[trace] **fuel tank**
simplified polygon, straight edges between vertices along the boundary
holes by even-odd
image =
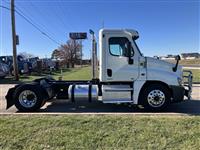
[[[97,85],[93,85],[89,84],[87,85],[70,85],[68,91],[69,98],[72,102],[77,101],[84,100],[88,100],[90,102],[93,100],[97,100],[98,98],[98,87]]]

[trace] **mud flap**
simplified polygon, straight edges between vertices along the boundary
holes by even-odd
[[[13,98],[13,94],[16,88],[16,87],[10,89],[9,90],[6,96],[5,96],[7,101],[7,105],[6,109],[7,109],[14,105],[15,103],[15,99]]]

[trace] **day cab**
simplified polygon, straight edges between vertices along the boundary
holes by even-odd
[[[176,64],[171,63],[154,58],[143,56],[135,41],[139,38],[139,34],[137,31],[130,29],[101,29],[99,32],[99,77],[94,77],[88,81],[81,80],[77,81],[59,81],[49,78],[45,78],[34,80],[32,83],[19,85],[9,90],[6,97],[7,101],[7,109],[14,104],[20,111],[35,111],[43,106],[46,101],[53,98],[62,99],[69,99],[73,102],[80,100],[87,100],[91,102],[94,100],[98,100],[104,103],[125,103],[142,106],[147,110],[154,111],[160,111],[166,108],[170,104],[176,102],[180,102],[184,100],[184,96],[191,98],[192,86],[192,74],[189,70],[184,73],[188,74],[183,76],[183,69],[178,63],[180,59],[180,55],[176,57]],[[182,82],[187,79],[187,82]],[[94,38],[92,42],[95,42]],[[96,57],[91,58],[95,59]]]

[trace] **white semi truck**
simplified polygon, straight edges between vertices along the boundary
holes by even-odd
[[[7,109],[13,105],[20,111],[32,112],[41,108],[47,100],[54,98],[59,99],[69,99],[73,102],[79,99],[91,102],[94,100],[98,100],[104,103],[127,103],[135,105],[141,105],[146,109],[152,111],[160,111],[167,107],[171,103],[184,101],[184,96],[191,98],[192,86],[192,74],[189,70],[187,76],[183,76],[183,72],[182,67],[178,65],[181,56],[176,57],[177,62],[174,64],[161,60],[143,56],[138,47],[135,40],[139,38],[139,35],[137,31],[130,29],[101,29],[99,32],[99,78],[96,77],[97,64],[96,49],[95,47],[96,43],[93,33],[93,55],[92,59],[93,65],[93,78],[88,81],[83,80],[75,81],[62,81],[49,78],[43,78],[35,80],[31,83],[24,84],[20,84],[9,90],[6,96],[7,102]],[[184,78],[187,79],[187,83],[183,82]]]

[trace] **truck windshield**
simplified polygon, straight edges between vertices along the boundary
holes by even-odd
[[[138,46],[137,45],[137,44],[134,39],[135,38],[131,38],[133,39],[133,42],[138,50],[138,52],[139,52],[142,57],[143,55],[140,50]]]

